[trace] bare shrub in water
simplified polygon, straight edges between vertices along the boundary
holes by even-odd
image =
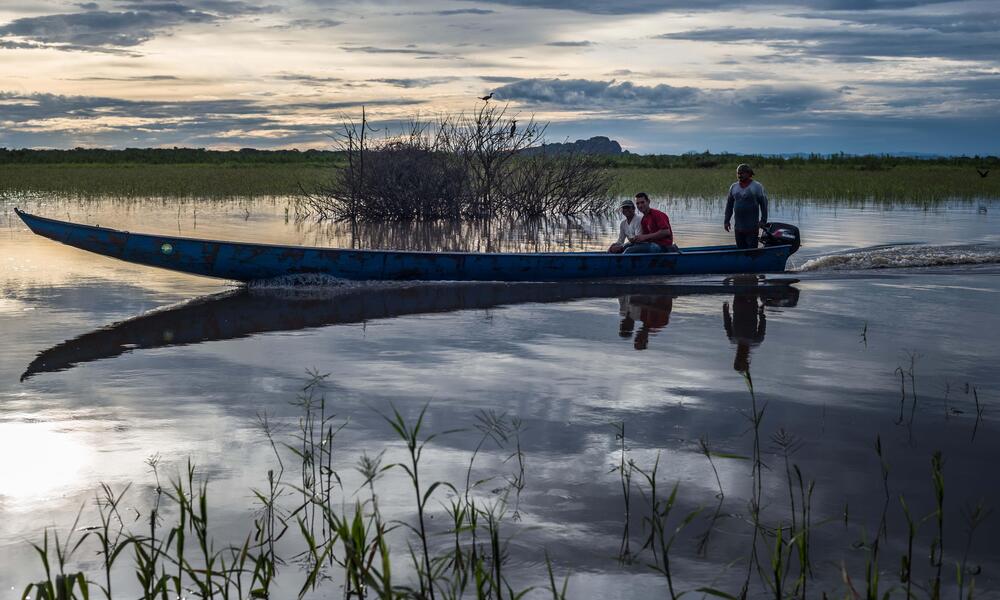
[[[384,221],[537,216],[548,214],[570,215],[606,210],[612,178],[595,157],[581,153],[549,153],[542,150],[545,128],[531,120],[521,126],[504,108],[486,104],[474,113],[443,117],[432,125],[415,119],[406,132],[372,141],[365,112],[360,123],[347,121],[335,138],[337,147],[345,155],[346,165],[334,172],[329,182],[302,193],[297,206],[300,215],[325,219],[363,221]]]

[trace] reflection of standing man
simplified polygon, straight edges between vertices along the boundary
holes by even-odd
[[[768,204],[766,192],[761,184],[753,179],[753,170],[748,164],[740,164],[737,169],[738,181],[732,184],[729,191],[725,210],[724,227],[727,232],[731,230],[730,220],[735,214],[735,239],[737,248],[756,248],[758,244],[759,229],[763,228],[767,222],[768,216]]]
[[[724,327],[731,342],[737,344],[737,349],[734,361],[734,370],[744,374],[748,371],[750,362],[750,348],[758,345],[763,341],[766,331],[766,319],[763,305],[758,303],[758,293],[738,292],[734,296],[731,316],[729,302],[724,303],[723,308]]]
[[[650,335],[657,333],[668,325],[672,306],[672,297],[663,295],[631,295],[619,297],[621,320],[619,331],[620,336],[626,338],[632,335],[636,320],[640,321],[641,325],[639,331],[635,332],[633,345],[636,350],[643,350],[647,348]]]

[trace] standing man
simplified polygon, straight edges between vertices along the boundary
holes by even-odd
[[[608,252],[613,253],[622,253],[627,246],[626,241],[631,239],[642,233],[641,226],[642,216],[636,210],[635,202],[630,199],[622,200],[621,209],[624,219],[620,225],[620,234],[616,242],[609,247]]]
[[[643,213],[641,224],[642,233],[629,239],[631,244],[625,248],[624,253],[651,253],[674,252],[678,251],[674,245],[672,231],[668,216],[664,213],[651,207],[647,193],[641,192],[635,195],[635,202],[639,211]]]
[[[759,182],[753,181],[753,170],[748,164],[740,164],[737,169],[738,181],[731,185],[726,203],[724,227],[727,232],[731,230],[730,220],[735,213],[735,239],[737,248],[757,248],[759,230],[766,225],[768,216],[768,205],[767,196],[763,186]]]

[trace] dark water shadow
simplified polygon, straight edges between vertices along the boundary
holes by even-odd
[[[644,348],[649,336],[667,325],[673,298],[691,295],[724,295],[781,298],[798,297],[794,279],[758,280],[755,276],[743,280],[729,280],[717,284],[609,283],[579,282],[533,284],[480,284],[422,285],[297,291],[293,289],[268,290],[240,289],[195,299],[110,325],[68,340],[41,352],[20,377],[22,381],[41,373],[62,371],[84,363],[115,357],[133,350],[189,345],[205,342],[243,338],[262,333],[308,329],[340,324],[359,323],[408,315],[441,313],[528,303],[554,303],[593,298],[615,298],[638,310]]]

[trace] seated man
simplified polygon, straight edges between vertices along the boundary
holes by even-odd
[[[674,245],[672,231],[668,216],[664,213],[649,206],[648,194],[641,192],[635,195],[638,210],[644,214],[641,223],[642,233],[629,239],[631,244],[625,248],[624,253],[651,253],[676,252],[678,248]]]
[[[635,203],[630,199],[622,200],[621,209],[624,219],[620,225],[620,234],[616,242],[609,247],[608,252],[613,253],[622,253],[627,246],[626,241],[640,234],[642,217],[636,210]]]

